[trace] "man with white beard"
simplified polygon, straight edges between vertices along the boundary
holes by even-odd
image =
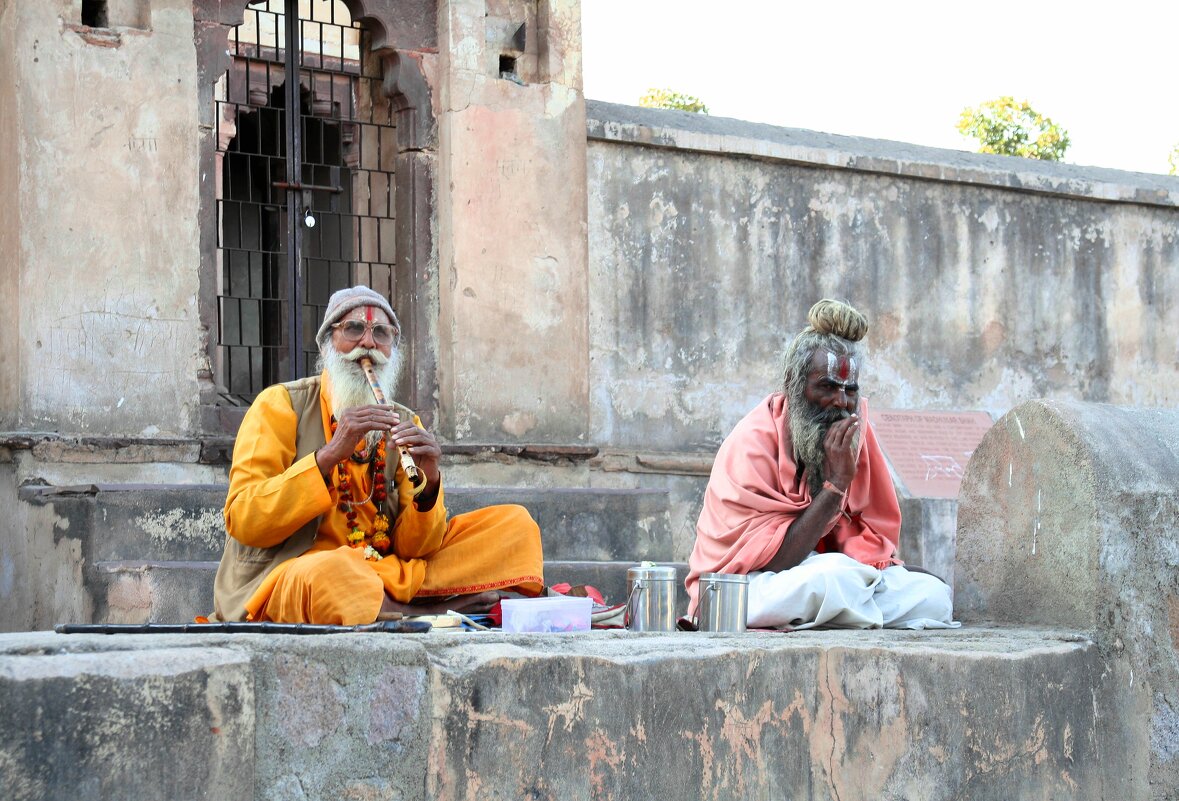
[[[384,296],[359,285],[332,294],[316,339],[321,355],[321,374],[264,389],[247,412],[237,435],[224,514],[229,535],[215,581],[215,619],[354,625],[373,622],[381,612],[485,611],[506,591],[535,596],[543,591],[543,559],[539,529],[523,506],[492,506],[448,519],[439,465],[440,447],[411,410],[397,403],[378,405],[359,360],[366,357],[372,362],[380,388],[392,398],[401,364],[399,321]],[[400,447],[407,448],[424,481],[415,484],[408,479],[397,455]]]
[[[949,586],[919,568],[906,569],[897,557],[901,515],[891,477],[859,396],[860,351],[857,344],[867,332],[866,318],[847,303],[823,299],[810,308],[808,326],[793,339],[786,352],[783,391],[770,395],[740,421],[718,451],[704,498],[686,584],[691,601],[689,615],[696,614],[701,576],[710,572],[749,575],[747,625],[754,628],[800,629],[821,626],[852,628],[955,628]]]

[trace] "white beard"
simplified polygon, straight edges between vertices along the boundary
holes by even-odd
[[[393,347],[390,357],[385,357],[379,350],[357,347],[346,354],[341,354],[329,340],[321,353],[320,366],[329,374],[332,384],[332,413],[337,419],[348,409],[377,403],[364,371],[357,362],[362,357],[370,357],[377,380],[388,402],[392,402],[396,391],[403,359],[399,348]],[[373,431],[366,434],[367,446],[373,448],[383,436],[384,432]]]

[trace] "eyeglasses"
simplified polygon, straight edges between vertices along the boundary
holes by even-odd
[[[330,326],[333,330],[338,330],[346,341],[357,342],[364,338],[366,331],[371,331],[373,340],[377,345],[389,345],[396,339],[400,332],[397,328],[389,324],[367,323],[357,320],[347,320]]]

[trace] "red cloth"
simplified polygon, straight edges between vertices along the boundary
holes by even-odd
[[[765,399],[739,422],[720,447],[713,466],[698,524],[686,585],[690,598],[689,614],[695,614],[699,576],[709,572],[747,574],[762,569],[778,551],[789,527],[811,503],[810,488],[794,462],[785,395],[776,392]],[[862,428],[856,473],[843,505],[850,518],[839,514],[815,549],[820,552],[836,551],[879,569],[902,562],[895,557],[901,524],[900,509],[886,461],[867,418],[867,404],[862,400],[859,414]]]

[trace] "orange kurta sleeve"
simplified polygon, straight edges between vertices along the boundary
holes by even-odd
[[[241,424],[235,444],[224,516],[228,533],[243,544],[265,548],[281,543],[303,525],[332,508],[335,502],[319,470],[312,453],[295,461],[297,419],[285,387],[277,385],[265,389],[249,408]]]

